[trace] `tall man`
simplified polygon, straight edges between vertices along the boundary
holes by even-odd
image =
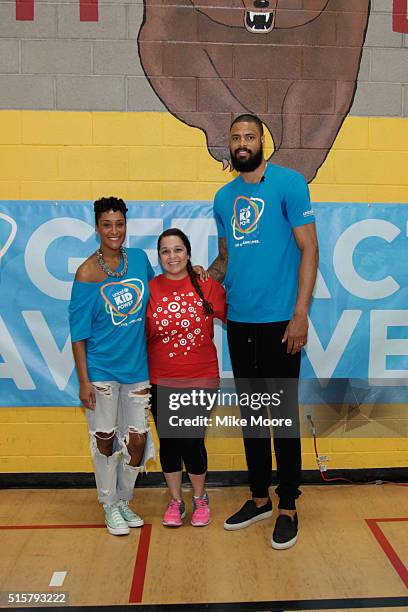
[[[298,415],[297,387],[300,365],[300,351],[307,341],[308,327],[308,310],[316,277],[318,260],[318,245],[307,183],[302,175],[290,169],[267,163],[263,152],[264,143],[263,124],[257,116],[241,115],[232,122],[229,139],[231,162],[239,176],[219,190],[215,196],[214,211],[219,236],[219,254],[209,268],[210,276],[221,282],[225,279],[228,309],[227,334],[233,373],[236,380],[294,379],[295,392],[292,396],[291,412],[295,415],[295,432]],[[295,501],[300,494],[301,464],[300,438],[298,431],[293,435],[274,435],[274,447],[277,464],[279,511],[272,537],[272,547],[278,549],[288,548],[296,543],[298,522]],[[252,497],[241,509],[225,521],[224,528],[228,530],[241,529],[272,515],[272,505],[269,495],[272,460],[270,435],[255,437],[244,428],[243,433],[249,481]]]

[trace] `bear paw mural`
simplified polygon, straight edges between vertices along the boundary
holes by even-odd
[[[268,128],[273,138],[275,148],[271,158],[274,163],[291,167],[301,172],[311,181],[326,157],[353,101],[371,0],[186,0],[163,0],[161,5],[155,0],[144,0],[144,19],[138,38],[140,58],[146,75],[156,93],[171,113],[188,125],[200,128],[205,132],[209,153],[226,166],[229,162],[228,133],[232,117],[248,112],[257,114]]]

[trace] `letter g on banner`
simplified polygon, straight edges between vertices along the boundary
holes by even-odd
[[[45,294],[53,298],[63,300],[69,300],[72,286],[72,282],[59,280],[49,272],[46,265],[46,254],[49,247],[56,239],[67,236],[77,238],[83,242],[87,241],[94,232],[94,228],[89,224],[81,220],[70,217],[50,220],[42,225],[34,231],[27,243],[25,254],[25,265],[27,273],[33,283],[41,291]]]
[[[10,233],[2,246],[0,242],[0,259],[7,252],[13,242],[17,232],[17,224],[13,218],[5,214],[0,212],[0,218],[7,222],[11,226]]]

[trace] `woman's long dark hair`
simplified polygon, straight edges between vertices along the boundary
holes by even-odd
[[[181,239],[187,251],[188,259],[186,268],[194,289],[202,301],[205,314],[209,315],[214,313],[213,306],[205,299],[201,288],[198,282],[198,278],[192,267],[190,259],[191,255],[191,245],[187,236],[179,228],[171,228],[164,231],[158,238],[157,248],[160,260],[160,248],[162,239],[169,236],[175,236]]]

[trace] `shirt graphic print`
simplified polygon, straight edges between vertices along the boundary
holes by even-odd
[[[104,302],[105,308],[105,312],[110,316],[112,324],[115,326],[127,325],[136,320],[139,312],[143,306],[143,299],[145,287],[143,281],[138,278],[131,278],[120,281],[115,281],[106,283],[100,287],[100,292]]]
[[[181,353],[186,356],[193,346],[198,349],[204,339],[203,326],[205,322],[202,312],[203,301],[192,291],[184,292],[179,294],[174,290],[172,297],[163,296],[159,305],[151,316],[155,319],[155,324],[157,327],[157,333],[161,338],[162,342],[166,347],[169,358],[173,358]]]

